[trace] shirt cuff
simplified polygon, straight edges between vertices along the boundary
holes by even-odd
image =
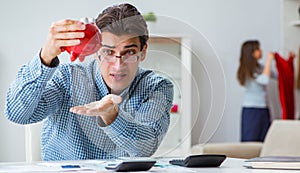
[[[47,66],[43,64],[40,58],[40,53],[38,53],[28,64],[30,71],[30,76],[31,76],[33,80],[37,80],[41,82],[42,85],[43,81],[48,81],[53,75],[56,69],[57,68],[52,68]]]
[[[106,126],[101,128],[105,131],[104,132],[108,134],[111,133],[117,136],[123,134],[124,129],[128,129],[125,127],[129,125],[134,121],[133,117],[126,115],[127,113],[125,112],[121,109],[119,109],[119,113],[117,117],[114,122],[109,125]]]
[[[106,127],[107,126],[104,122],[100,116],[97,116],[96,118],[97,124],[101,127]]]
[[[58,66],[60,62],[57,56],[51,61],[51,62],[49,67],[53,68]]]
[[[58,66],[60,62],[57,56],[51,61],[50,66],[45,65],[45,66],[53,68],[53,67],[57,67]],[[42,48],[39,53],[39,56],[41,60],[41,54]],[[44,65],[43,62],[42,64]]]

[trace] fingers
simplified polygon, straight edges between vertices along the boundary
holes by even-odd
[[[85,25],[81,22],[79,21],[66,19],[66,20],[59,21],[52,24],[49,30],[48,36],[41,53],[41,57],[44,63],[45,62],[47,66],[49,62],[50,64],[53,58],[54,58],[61,53],[61,48],[64,47],[72,46],[80,44],[80,39],[84,37],[84,32],[79,32],[84,30],[85,29]]]
[[[78,114],[86,115],[90,116],[94,116],[99,115],[99,111],[96,109],[87,108],[86,105],[82,105],[80,106],[72,107],[70,110],[70,112]]]
[[[115,105],[121,103],[122,99],[122,97],[112,94],[109,94],[104,97],[99,101],[93,102],[86,105],[84,106],[89,108],[92,109],[100,109],[108,106]]]
[[[72,112],[78,114],[86,114],[87,108],[85,106],[81,105],[79,106],[77,106],[70,108],[70,112]]]
[[[122,98],[123,97],[119,96],[113,94],[110,94],[106,96],[109,97],[113,104],[118,104],[122,102]]]
[[[101,101],[95,101],[97,102],[92,102],[83,106],[87,109],[97,109],[101,103],[99,102]]]
[[[78,114],[86,115],[90,116],[105,115],[109,114],[109,110],[110,112],[114,107],[115,106],[110,103],[111,104],[103,104],[103,102],[99,101],[95,101],[97,102],[94,102],[84,105],[77,106],[70,108],[70,112]]]
[[[267,55],[268,58],[270,59],[274,59],[274,53],[273,52],[269,52]]]
[[[85,29],[85,25],[79,21],[73,20],[64,20],[52,24],[52,25],[50,28],[49,35],[51,39],[56,40],[59,47],[66,46],[72,46],[72,44],[75,44],[80,43],[79,39],[84,37],[84,32],[79,32],[82,31]]]
[[[289,57],[293,57],[294,58],[295,57],[295,53],[292,51],[289,52]]]
[[[58,39],[67,40],[77,38],[83,38],[84,36],[84,32],[73,32],[68,31],[64,32],[58,32],[54,34],[53,35],[54,39]]]
[[[64,20],[57,21],[52,25],[70,25],[76,23],[76,22],[80,22],[80,21],[68,19],[62,19]]]
[[[117,110],[117,104],[121,103],[122,101],[122,97],[113,94],[109,94],[104,97],[99,101],[92,102],[88,104],[84,105],[77,106],[70,108],[70,112],[87,115],[100,115],[109,114],[110,110],[111,112],[114,108],[116,112]]]
[[[99,114],[99,112],[97,110],[97,102],[92,102],[92,103],[84,105],[77,106],[70,108],[70,112],[78,114],[86,115],[90,115],[90,116]]]
[[[51,27],[52,29],[53,27],[54,31],[59,32],[78,31],[81,30],[85,30],[85,24],[84,24],[81,22],[77,20],[73,20],[65,19],[65,20],[54,22]]]
[[[99,101],[103,102],[103,104],[118,104],[122,102],[122,97],[114,94],[109,94],[105,96]]]

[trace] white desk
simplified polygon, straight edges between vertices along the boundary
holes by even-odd
[[[66,169],[60,169],[60,165],[70,164],[74,164],[83,165],[82,168],[90,168],[94,170],[80,169],[82,170],[76,170],[77,173],[79,172],[88,173],[112,172],[107,170],[104,167],[107,161],[95,160],[86,160],[84,161],[70,161],[48,162],[22,163],[0,163],[0,173],[6,172],[4,173],[12,172],[16,173],[33,172],[73,172]],[[291,170],[278,170],[256,169],[250,169],[243,167],[244,160],[242,159],[227,158],[220,167],[214,168],[188,168],[170,165],[167,164],[169,159],[168,158],[157,160],[157,163],[163,167],[154,167],[146,172],[171,172],[190,173],[194,172],[209,173],[289,173],[289,172],[293,173],[298,172]]]

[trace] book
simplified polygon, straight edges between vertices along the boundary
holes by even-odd
[[[300,170],[300,156],[266,156],[264,157],[258,157],[246,160],[243,166],[247,167],[248,168],[267,169],[285,169],[296,170]]]

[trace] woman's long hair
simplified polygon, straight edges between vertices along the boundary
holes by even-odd
[[[259,49],[260,43],[259,45],[259,41],[255,40],[251,40],[244,42],[241,48],[240,60],[240,64],[238,69],[237,76],[239,83],[243,86],[244,86],[247,78],[250,78],[255,79],[254,74],[259,66],[259,65],[256,58],[254,57],[253,56],[254,51],[258,49]]]

